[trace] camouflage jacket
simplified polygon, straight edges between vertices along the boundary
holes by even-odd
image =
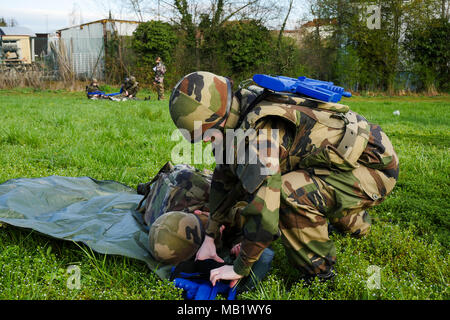
[[[156,83],[161,83],[163,82],[165,73],[166,73],[166,69],[165,65],[161,62],[156,65],[154,71],[155,69],[155,77],[154,79]]]
[[[123,91],[122,95],[126,96],[126,97],[131,95],[132,97],[136,97],[137,94],[139,89],[139,83],[137,82],[131,83],[133,82],[126,82],[122,87]],[[128,93],[126,94],[125,95],[125,90]]]
[[[145,203],[142,209],[144,212],[144,221],[150,227],[156,219],[163,214],[170,211],[180,211],[192,213],[196,210],[209,211],[207,206],[208,202],[212,172],[205,170],[201,171],[190,166],[182,164],[174,166],[171,162],[167,162],[153,179],[145,185],[141,185],[142,190],[137,191],[145,196],[138,208],[138,209]]]
[[[184,164],[179,164],[174,166],[171,162],[167,162],[160,170],[151,181],[145,184],[140,184],[138,188],[138,193],[144,195],[144,197],[136,209],[143,214],[143,220],[146,225],[151,226],[156,219],[167,212],[176,211],[181,211],[189,213],[199,210],[209,212],[208,203],[211,184],[212,172],[208,170],[200,170]],[[225,227],[221,239],[217,239],[218,248],[224,246],[230,248],[235,244],[241,242],[242,221],[240,215],[240,210],[248,204],[244,202],[238,202],[232,207],[227,215],[228,219],[225,223]],[[206,215],[198,215],[200,220],[205,228],[208,219]]]
[[[252,265],[259,257],[262,252],[278,235],[278,224],[282,174],[303,168],[312,174],[321,175],[331,185],[339,182],[334,173],[345,171],[351,171],[361,165],[376,169],[375,177],[368,179],[361,179],[363,188],[374,200],[383,199],[392,190],[398,176],[398,159],[389,140],[379,126],[370,123],[360,115],[350,111],[346,105],[322,102],[290,95],[270,94],[254,106],[238,126],[245,132],[255,129],[250,135],[262,142],[266,139],[265,148],[254,150],[257,156],[256,163],[245,162],[241,164],[234,158],[234,164],[225,164],[217,165],[213,174],[209,205],[211,211],[206,233],[214,238],[218,237],[218,229],[220,225],[229,221],[229,207],[240,200],[248,203],[241,213],[245,220],[242,232],[244,236],[239,257],[234,261],[234,271],[242,275],[248,275]],[[237,93],[242,115],[257,97],[258,93],[244,89]],[[245,150],[250,154],[253,144],[248,144]]]

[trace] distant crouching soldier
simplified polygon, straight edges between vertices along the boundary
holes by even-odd
[[[127,98],[136,98],[137,94],[139,90],[139,84],[134,76],[130,76],[130,77],[125,79],[124,83],[122,86],[122,97]]]
[[[93,78],[90,84],[86,86],[86,94],[88,99],[96,99],[103,98],[104,94],[99,88],[97,79]]]

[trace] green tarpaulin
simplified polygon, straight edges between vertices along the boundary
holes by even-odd
[[[51,176],[40,178],[22,178],[10,180],[0,185],[0,222],[15,226],[34,230],[43,234],[59,239],[80,242],[84,243],[97,252],[104,254],[120,255],[141,260],[147,263],[150,269],[156,272],[162,278],[168,278],[171,266],[162,266],[151,257],[148,250],[148,227],[144,224],[141,216],[135,209],[143,196],[137,194],[136,190],[115,181],[100,181],[87,177],[71,177]]]

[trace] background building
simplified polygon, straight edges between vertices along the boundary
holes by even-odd
[[[36,35],[29,29],[25,27],[0,27],[0,63],[7,64],[30,64],[35,61],[34,48]]]
[[[88,78],[95,77],[100,79],[104,79],[105,73],[105,58],[107,54],[108,47],[108,42],[114,37],[131,36],[140,22],[134,21],[110,19],[104,19],[58,30],[57,33],[59,37],[58,49],[58,53],[65,57],[76,77],[81,78]]]

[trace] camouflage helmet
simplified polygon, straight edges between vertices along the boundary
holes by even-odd
[[[136,82],[136,78],[134,76],[130,76],[129,78],[129,82],[133,84]]]
[[[187,132],[182,132],[186,139],[191,142],[197,142],[201,140],[201,137],[194,137],[194,130],[199,128],[194,128],[194,122],[201,123],[201,131],[202,135],[207,129],[219,128],[229,115],[233,102],[234,102],[231,83],[229,79],[209,72],[201,71],[188,74],[177,83],[172,92],[169,102],[169,110],[173,121],[178,128],[187,130]]]
[[[155,259],[163,263],[176,265],[181,262],[189,259],[195,254],[202,244],[204,232],[203,227],[198,217],[194,214],[178,211],[172,211],[164,214],[157,218],[152,225],[149,232],[149,246],[150,252]]]

